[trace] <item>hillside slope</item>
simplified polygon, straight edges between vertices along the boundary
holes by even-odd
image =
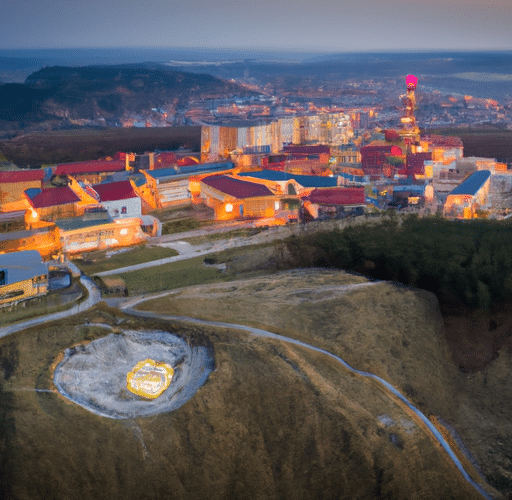
[[[175,499],[273,498],[316,499],[320,498],[475,499],[481,496],[465,481],[445,453],[410,413],[375,382],[352,374],[330,357],[286,342],[256,337],[236,329],[139,318],[99,305],[93,310],[57,323],[47,324],[0,340],[0,378],[4,387],[0,400],[0,456],[7,457],[0,479],[3,489],[15,498],[148,498]],[[372,371],[393,383],[427,413],[434,414],[451,423],[457,407],[453,400],[458,374],[450,364],[435,300],[431,294],[375,283],[337,271],[300,270],[229,283],[187,288],[140,305],[163,314],[182,314],[258,326],[317,345],[341,356],[357,368]],[[145,418],[114,420],[95,415],[53,392],[52,367],[65,348],[117,332],[155,329],[173,331],[193,344],[212,346],[217,367],[197,393],[178,410]],[[475,443],[467,442],[471,452]]]

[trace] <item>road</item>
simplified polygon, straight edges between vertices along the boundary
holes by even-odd
[[[50,314],[43,316],[39,316],[32,319],[10,325],[0,328],[0,338],[8,335],[12,333],[17,332],[35,325],[54,320],[61,319],[86,310],[92,307],[97,303],[102,300],[100,291],[91,279],[86,276],[82,275],[80,279],[81,283],[88,289],[88,296],[86,300],[66,310]]]

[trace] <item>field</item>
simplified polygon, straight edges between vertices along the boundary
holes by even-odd
[[[198,152],[200,148],[200,127],[136,128],[85,129],[28,133],[9,140],[0,141],[0,152],[11,162],[21,167],[63,163],[67,162],[93,160],[114,155],[117,151],[140,153],[157,150],[173,150],[183,147]]]
[[[178,255],[177,250],[155,246],[149,246],[145,245],[120,249],[115,251],[107,250],[92,252],[83,255],[81,259],[76,259],[73,261],[78,268],[86,274],[91,275],[101,272],[123,267],[147,262],[174,256]]]
[[[494,158],[504,162],[512,163],[512,130],[474,129],[442,129],[429,131],[429,133],[460,137],[464,146],[464,157],[475,157]]]

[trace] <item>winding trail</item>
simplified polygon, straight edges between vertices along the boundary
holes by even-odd
[[[142,317],[147,317],[178,321],[199,325],[210,326],[235,329],[246,332],[254,336],[268,338],[299,346],[328,356],[338,362],[347,370],[362,377],[368,378],[374,380],[389,393],[396,398],[420,419],[423,424],[430,432],[433,438],[441,445],[467,482],[479,493],[488,500],[492,500],[491,496],[477,483],[468,474],[448,443],[437,429],[423,413],[413,405],[394,387],[389,383],[375,374],[355,369],[341,358],[326,350],[292,338],[287,337],[264,330],[243,325],[213,321],[204,320],[182,316],[164,315],[155,313],[139,311],[132,308],[137,304],[155,298],[156,296],[145,298],[140,298],[135,301],[130,301],[120,305],[120,309],[130,314]],[[160,295],[170,294],[168,292]]]

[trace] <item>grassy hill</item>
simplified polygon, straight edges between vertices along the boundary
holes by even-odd
[[[324,355],[275,340],[256,338],[238,330],[158,321],[127,316],[102,304],[92,310],[73,317],[0,339],[0,379],[4,388],[0,398],[0,453],[3,460],[2,490],[13,498],[211,498],[314,498],[480,498],[413,417],[373,382],[353,375]],[[505,400],[511,400],[505,390],[493,408],[471,396],[483,394],[479,378],[468,379],[453,367],[443,336],[441,320],[434,295],[384,283],[366,285],[366,279],[331,270],[308,270],[266,275],[249,280],[187,288],[171,296],[146,303],[143,309],[216,319],[261,327],[306,341],[340,355],[356,368],[371,370],[390,381],[422,409],[456,428],[488,477],[504,491],[507,485],[499,482],[510,468],[504,451],[510,448]],[[119,421],[102,418],[74,405],[53,392],[37,392],[33,389],[52,390],[51,367],[64,348],[127,329],[155,329],[168,329],[193,341],[212,344],[217,368],[193,398],[175,412],[147,418]],[[498,445],[476,424],[485,416],[490,434],[498,434],[504,450],[491,461],[484,451]],[[488,373],[487,390],[506,381],[507,372]],[[460,422],[461,413],[474,413],[466,416],[466,422]]]

